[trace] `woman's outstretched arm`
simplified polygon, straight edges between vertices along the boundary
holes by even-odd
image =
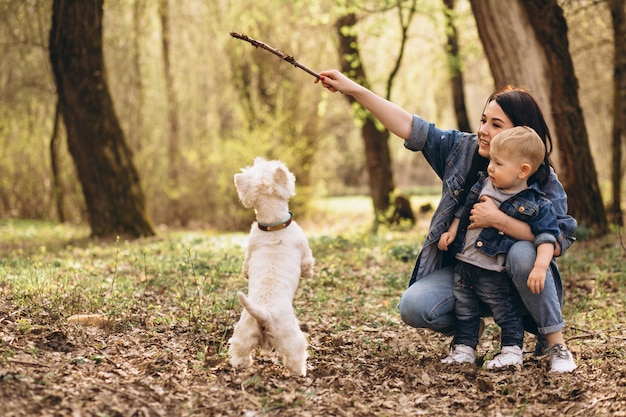
[[[412,129],[413,117],[411,114],[397,105],[381,97],[347,77],[337,70],[328,70],[320,72],[320,80],[316,79],[315,83],[321,82],[322,86],[333,92],[339,92],[351,96],[370,112],[391,132],[397,136],[405,140],[409,138]]]

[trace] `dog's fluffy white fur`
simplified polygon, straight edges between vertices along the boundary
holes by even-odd
[[[229,342],[230,364],[238,369],[252,365],[252,352],[257,346],[265,350],[275,349],[283,358],[285,365],[292,374],[306,376],[307,341],[299,326],[292,304],[298,285],[300,277],[313,277],[314,260],[307,239],[299,225],[294,221],[282,229],[271,231],[260,230],[259,225],[277,225],[291,218],[288,202],[295,193],[295,177],[281,161],[269,161],[257,156],[253,165],[242,169],[233,179],[242,204],[247,208],[254,208],[257,221],[252,224],[243,266],[243,274],[249,281],[248,296],[238,291],[238,297],[244,308],[240,319]]]

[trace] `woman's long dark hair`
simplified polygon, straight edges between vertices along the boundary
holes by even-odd
[[[507,85],[493,93],[487,100],[487,105],[494,99],[515,126],[527,126],[535,130],[546,146],[546,155],[543,163],[539,168],[536,173],[529,178],[529,183],[538,182],[541,186],[549,179],[551,163],[550,156],[553,149],[552,138],[540,107],[536,101],[528,91],[522,88]]]

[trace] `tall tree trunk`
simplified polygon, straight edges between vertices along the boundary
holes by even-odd
[[[168,172],[169,180],[168,187],[171,211],[176,221],[181,221],[183,225],[187,224],[183,215],[181,215],[180,204],[180,190],[179,171],[181,162],[179,144],[178,113],[177,99],[171,62],[171,53],[170,42],[171,38],[168,0],[161,0],[159,4],[159,10],[162,33],[162,46],[165,82],[168,107],[168,128],[169,132],[168,143]]]
[[[373,203],[377,221],[386,211],[390,205],[390,195],[394,188],[389,147],[388,145],[389,133],[388,129],[379,129],[373,116],[359,105],[359,113],[362,125],[361,134],[364,142],[370,192],[373,199]],[[369,86],[367,80],[360,56],[357,39],[353,29],[357,22],[356,15],[351,13],[340,18],[336,23],[336,28],[340,39],[339,52],[342,72],[364,86]],[[353,97],[345,95],[352,105],[358,105]]]
[[[597,179],[597,174],[591,154],[582,112],[578,99],[578,84],[569,52],[566,23],[561,9],[554,0],[516,0],[512,1],[488,0],[470,0],[481,40],[485,50],[495,82],[498,88],[509,83],[527,87],[542,106],[545,116],[558,145],[559,173],[567,193],[570,211],[580,224],[593,231],[597,237],[608,233],[608,221]]]
[[[145,0],[136,0],[133,9],[133,33],[131,45],[133,68],[135,72],[133,75],[136,81],[136,107],[133,113],[133,132],[130,136],[130,145],[134,152],[140,152],[142,143],[141,138],[145,136],[144,129],[144,119],[143,114],[145,101],[144,96],[143,74],[142,70],[141,51],[142,18],[145,13]]]
[[[59,98],[60,109],[67,132],[68,147],[76,167],[88,210],[92,236],[112,236],[119,235],[142,236],[155,234],[145,207],[145,200],[137,172],[132,161],[132,154],[125,141],[124,135],[116,115],[105,77],[102,41],[103,0],[84,0],[78,1],[54,0],[50,38],[50,56]]]
[[[454,9],[455,5],[455,0],[444,0],[446,18],[447,46],[448,65],[450,73],[452,88],[454,108],[459,130],[470,133],[471,129],[466,108],[464,92],[464,85],[463,74],[461,66],[462,61],[459,52],[458,38],[456,26]]]
[[[621,195],[623,172],[622,166],[623,148],[626,144],[626,10],[626,2],[622,0],[608,0],[611,13],[614,33],[614,66],[613,81],[614,85],[613,100],[612,152],[611,180],[612,188],[612,200],[609,212],[612,223],[623,225],[623,215],[621,205]]]

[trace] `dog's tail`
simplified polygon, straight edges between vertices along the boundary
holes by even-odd
[[[268,311],[265,308],[252,304],[243,292],[239,291],[237,294],[240,302],[250,315],[255,318],[261,327],[267,327],[271,320],[271,317]]]

